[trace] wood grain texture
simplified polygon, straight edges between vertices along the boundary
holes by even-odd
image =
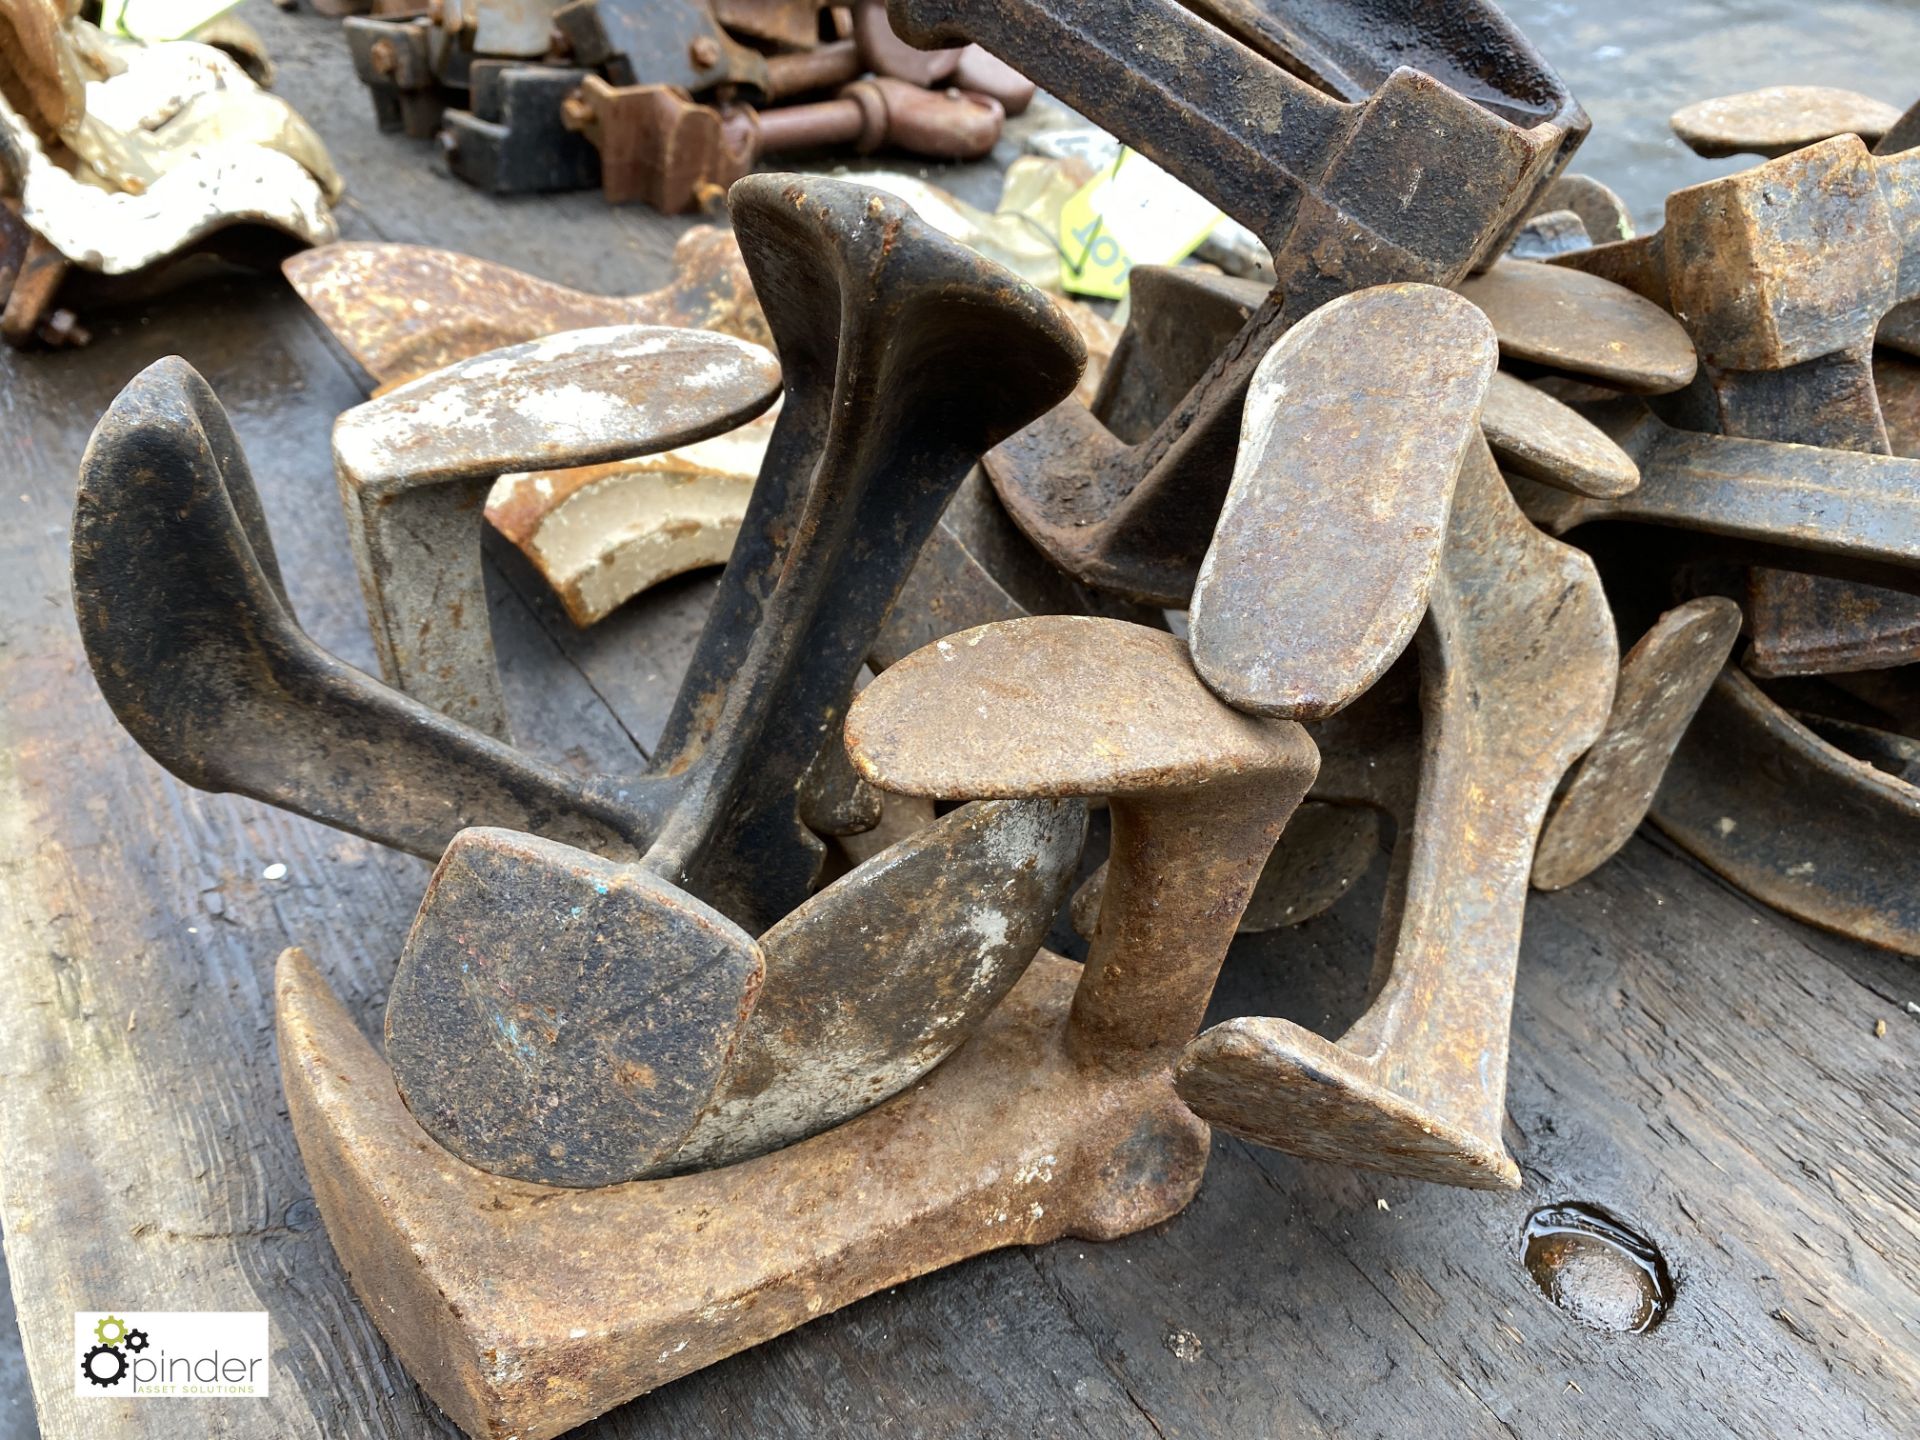
[[[1920,972],[1906,962],[1779,920],[1645,834],[1587,881],[1531,903],[1520,971],[1507,1136],[1526,1177],[1517,1196],[1461,1192],[1342,1171],[1218,1139],[1202,1195],[1179,1220],[1123,1242],[996,1254],[880,1295],[630,1405],[579,1433],[589,1436],[1188,1437],[1217,1436],[1887,1436],[1911,1435],[1920,1401],[1920,1123],[1911,1099],[1920,1062]],[[90,319],[99,338],[88,351],[0,359],[0,862],[0,1220],[44,1436],[421,1438],[455,1433],[388,1356],[321,1233],[278,1090],[271,1020],[271,960],[286,944],[306,945],[371,1034],[426,866],[262,807],[175,784],[119,732],[86,671],[67,598],[66,543],[74,473],[91,424],[127,377],[160,354],[182,353],[209,376],[247,445],[298,612],[319,641],[362,667],[373,660],[328,462],[327,431],[359,383],[285,288],[270,279],[234,279]],[[461,247],[586,288],[640,289],[662,280],[676,226],[588,195],[499,203],[436,173],[427,145],[377,134],[331,23],[249,2],[292,98],[321,128],[355,190],[343,216],[349,233]],[[530,749],[581,770],[629,765],[658,732],[712,587],[706,576],[668,584],[588,633],[575,632],[518,556],[491,546],[490,596],[513,722]],[[263,1402],[78,1403],[72,1396],[72,1310],[266,1308],[273,1315],[273,1399]],[[1517,1262],[1521,1224],[1532,1207],[1564,1199],[1603,1204],[1659,1243],[1680,1285],[1673,1315],[1646,1337],[1583,1331],[1538,1295]],[[1300,928],[1239,941],[1212,1017],[1273,1012],[1336,1034],[1362,1007],[1384,864],[1330,912]],[[4,1396],[0,1435],[30,1434]]]

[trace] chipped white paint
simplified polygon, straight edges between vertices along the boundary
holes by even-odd
[[[728,434],[661,453],[610,465],[584,485],[563,472],[509,475],[497,483],[487,505],[488,517],[529,557],[554,589],[576,626],[595,624],[634,595],[677,574],[728,560],[772,432],[771,414]]]
[[[389,392],[382,400],[391,401],[453,381],[497,381],[523,376],[530,367],[559,367],[570,361],[584,361],[593,367],[607,367],[612,375],[626,376],[634,372],[634,362],[675,350],[707,349],[707,341],[728,341],[743,354],[762,349],[728,337],[668,327],[612,325],[565,331],[485,353],[423,377]]]
[[[521,397],[513,407],[520,417],[540,428],[544,442],[559,445],[599,445],[617,436],[637,405],[634,400],[572,382],[539,387]]]
[[[344,482],[378,493],[459,477],[482,478],[566,464],[582,465],[656,451],[700,438],[733,416],[770,403],[778,387],[778,364],[764,347],[716,333],[659,326],[604,326],[564,332],[485,353],[413,381],[344,414],[334,427],[334,455]]]
[[[450,716],[506,740],[508,722],[493,655],[473,500],[504,473],[601,464],[698,440],[768,406],[778,391],[778,366],[769,351],[730,337],[658,326],[612,326],[565,332],[486,353],[413,382],[342,415],[333,432],[336,476],[382,672],[390,683]],[[724,384],[711,381],[716,365],[728,375]],[[684,375],[710,377],[683,386]]]
[[[158,129],[198,95],[229,89],[254,89],[254,84],[231,57],[216,48],[191,42],[170,42],[151,46],[117,40],[100,33],[112,61],[121,67],[117,73],[91,80],[85,85],[85,111],[103,124],[120,131]]]
[[[65,126],[60,137],[83,163],[77,176],[51,160],[23,118],[0,98],[0,125],[25,162],[22,210],[24,220],[75,265],[109,274],[130,273],[185,248],[227,225],[244,222],[269,225],[315,245],[337,236],[326,202],[340,192],[340,181],[319,138],[287,103],[260,90],[226,54],[186,41],[148,46],[108,39],[82,21],[72,20],[55,37],[85,83],[85,109]]]
[[[1014,1183],[1024,1185],[1051,1183],[1057,1161],[1054,1154],[1048,1153],[1024,1164],[1015,1174]]]
[[[143,268],[235,223],[259,223],[284,231],[309,244],[324,244],[338,237],[320,185],[304,167],[284,154],[250,145],[215,145],[189,154],[140,194],[116,193],[83,182],[48,160],[23,120],[0,100],[0,122],[25,154],[28,174],[22,201],[22,219],[74,264],[106,274],[126,274]]]

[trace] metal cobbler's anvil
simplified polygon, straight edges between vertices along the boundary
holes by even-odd
[[[1043,951],[966,1047],[910,1091],[814,1139],[724,1169],[590,1190],[564,1190],[505,1179],[468,1166],[433,1142],[403,1106],[388,1069],[300,950],[279,961],[277,1026],[288,1109],[330,1238],[364,1304],[410,1373],[470,1436],[535,1440],[560,1434],[625,1401],[886,1287],[992,1249],[1069,1237],[1110,1240],[1174,1216],[1193,1196],[1205,1170],[1209,1131],[1176,1098],[1168,1070],[1123,1074],[1079,1065],[1066,1052],[1066,1015],[1080,967]]]

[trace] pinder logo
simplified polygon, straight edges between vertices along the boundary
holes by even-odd
[[[75,1312],[76,1394],[84,1397],[139,1398],[245,1398],[268,1396],[268,1316],[262,1312]]]

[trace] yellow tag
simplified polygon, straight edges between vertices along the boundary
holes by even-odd
[[[189,36],[191,32],[234,6],[238,0],[103,0],[99,27],[104,33],[152,42],[177,40]]]
[[[1130,268],[1135,264],[1172,264],[1188,256],[1221,220],[1223,212],[1142,155],[1123,147],[1112,165],[1070,197],[1061,210],[1057,243],[1060,249],[1063,289],[1076,293],[1118,300],[1126,294]]]

